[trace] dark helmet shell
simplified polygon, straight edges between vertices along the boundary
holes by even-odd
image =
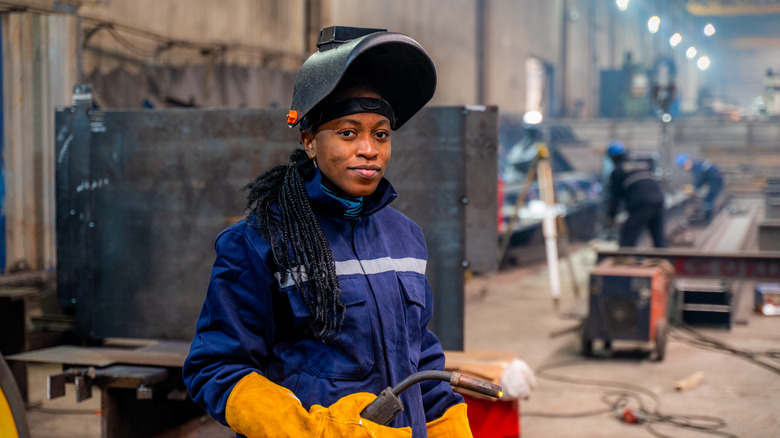
[[[436,72],[433,62],[422,47],[413,39],[403,34],[384,31],[377,31],[345,42],[335,47],[319,51],[311,55],[303,64],[296,78],[288,121],[289,127],[294,127],[304,119],[307,114],[342,84],[347,85],[353,82],[368,85],[389,102],[395,114],[396,122],[392,129],[398,129],[416,113],[433,97],[436,86]]]

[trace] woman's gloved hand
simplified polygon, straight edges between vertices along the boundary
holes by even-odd
[[[229,395],[226,408],[226,421],[233,430],[250,438],[269,437],[372,437],[411,438],[411,429],[407,427],[399,429],[383,426],[361,418],[359,413],[375,399],[376,395],[368,393],[357,393],[345,396],[329,407],[315,405],[307,412],[298,399],[291,391],[274,383],[257,373],[250,373],[239,381]]]
[[[449,408],[441,417],[426,424],[427,428],[428,438],[473,438],[471,431],[467,415],[467,405],[464,403],[459,403]]]

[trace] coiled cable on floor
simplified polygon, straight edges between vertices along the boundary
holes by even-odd
[[[610,412],[620,414],[628,410],[641,415],[641,421],[628,421],[624,415],[617,415],[622,421],[632,423],[644,423],[646,430],[653,435],[660,438],[674,438],[658,431],[654,426],[664,425],[693,430],[701,433],[728,438],[737,438],[737,436],[721,430],[726,427],[726,422],[720,418],[704,415],[673,415],[662,413],[660,409],[660,398],[655,393],[641,386],[619,382],[593,379],[576,378],[548,372],[554,369],[586,364],[590,364],[600,359],[592,359],[584,360],[580,359],[546,364],[535,371],[536,377],[560,382],[576,384],[615,388],[602,394],[601,401],[608,406],[602,409],[570,413],[559,413],[524,411],[523,416],[555,418],[578,418],[599,415]],[[652,401],[650,408],[646,405],[643,395]]]
[[[725,352],[744,359],[752,363],[775,373],[780,374],[780,366],[760,360],[764,357],[774,361],[780,361],[780,352],[771,350],[762,352],[753,352],[736,348],[711,337],[706,336],[690,327],[683,325],[682,327],[674,329],[670,333],[673,339],[686,343],[693,346],[697,347]]]

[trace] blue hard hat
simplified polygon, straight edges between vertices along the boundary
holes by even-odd
[[[683,153],[677,155],[676,160],[676,166],[681,167],[687,162],[689,158],[687,154]]]
[[[625,148],[622,142],[616,141],[614,141],[609,144],[607,151],[607,154],[611,157],[621,155],[625,153]]]

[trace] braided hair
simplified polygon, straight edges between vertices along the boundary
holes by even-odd
[[[304,185],[304,178],[314,174],[314,165],[303,149],[297,149],[291,154],[289,163],[274,167],[245,186],[243,190],[248,190],[247,208],[252,214],[247,215],[247,222],[270,244],[274,261],[280,269],[283,283],[291,276],[312,315],[309,328],[315,338],[323,341],[332,336],[338,336],[343,321],[345,307],[341,300],[341,291],[336,274],[334,258],[329,244],[313,212]]]

